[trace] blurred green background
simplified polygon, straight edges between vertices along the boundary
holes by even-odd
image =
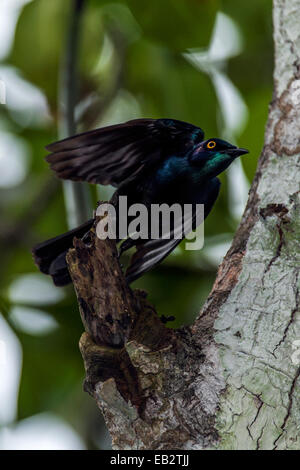
[[[171,0],[144,2],[137,0],[117,1],[85,0],[83,9],[78,59],[79,89],[76,111],[77,130],[81,131],[138,117],[171,117],[193,123],[203,128],[207,137],[220,136],[250,150],[250,154],[223,174],[221,194],[214,209],[205,224],[205,245],[202,251],[184,251],[181,246],[159,267],[132,285],[145,289],[160,314],[176,316],[173,327],[191,323],[199,311],[212,286],[218,265],[229,246],[240,219],[263,143],[264,129],[272,93],[272,0],[253,0],[249,2],[234,0]],[[110,449],[110,441],[95,403],[82,389],[84,371],[77,343],[83,330],[72,286],[62,289],[53,287],[48,278],[38,273],[31,257],[31,247],[38,242],[64,232],[68,227],[62,184],[51,174],[45,160],[45,145],[58,138],[58,129],[61,124],[61,70],[65,62],[66,35],[73,2],[69,0],[0,0],[0,88],[4,103],[0,105],[0,248],[0,449],[82,449]],[[109,197],[111,189],[92,187],[93,204]]]

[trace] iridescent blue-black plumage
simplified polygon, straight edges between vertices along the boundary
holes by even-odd
[[[205,204],[205,218],[210,211],[218,195],[220,183],[216,176],[226,169],[235,158],[248,151],[236,147],[220,139],[212,139],[204,141],[204,132],[200,128],[181,121],[170,119],[138,119],[121,124],[94,130],[51,144],[46,148],[51,152],[46,159],[58,177],[75,181],[87,181],[93,183],[113,185],[117,188],[112,200],[116,201],[118,195],[127,195],[129,204],[140,202],[148,206],[154,203]],[[36,246],[33,250],[35,260],[42,272],[50,274],[57,285],[63,285],[70,281],[65,260],[65,255],[72,242],[74,236],[82,237],[84,231],[91,227],[93,219],[79,228]],[[180,240],[170,240],[158,239],[133,242],[123,241],[123,249],[136,244],[136,250],[126,274],[129,283],[159,263],[173,250]]]

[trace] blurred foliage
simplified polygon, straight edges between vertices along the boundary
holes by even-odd
[[[171,117],[191,122],[204,128],[207,136],[221,135],[218,100],[210,75],[199,71],[184,58],[182,53],[192,48],[203,49],[208,48],[217,12],[222,11],[238,25],[243,42],[242,52],[223,63],[223,70],[238,89],[249,110],[249,119],[241,135],[235,136],[240,146],[248,148],[251,154],[242,161],[249,182],[253,179],[257,160],[263,145],[264,128],[272,92],[272,59],[271,0],[255,0],[251,2],[203,0],[172,0],[145,2],[137,0],[110,1],[86,0],[82,23],[79,58],[80,86],[77,109],[78,129],[82,130],[116,121],[140,117]],[[72,424],[90,448],[99,446],[102,421],[95,404],[81,389],[84,372],[77,342],[83,329],[79,317],[75,296],[71,287],[64,290],[64,299],[53,305],[40,305],[41,309],[54,317],[59,326],[53,331],[42,335],[28,334],[15,326],[9,315],[11,304],[8,292],[12,281],[22,274],[37,272],[29,253],[33,244],[62,232],[67,229],[62,189],[51,174],[44,160],[45,145],[57,138],[60,65],[64,57],[67,24],[72,2],[57,0],[33,0],[24,7],[19,17],[11,50],[1,65],[14,66],[23,78],[40,89],[46,98],[49,108],[49,117],[36,125],[26,119],[26,111],[13,111],[9,105],[0,107],[0,123],[2,129],[22,139],[29,149],[30,159],[26,177],[19,185],[0,189],[1,226],[0,237],[2,260],[0,270],[1,310],[20,340],[23,350],[23,367],[19,398],[18,415],[19,419],[47,410],[55,411]],[[163,265],[136,282],[135,286],[148,290],[150,298],[160,314],[176,316],[175,326],[192,322],[211,288],[217,267],[217,257],[211,256],[220,247],[229,243],[238,224],[230,212],[227,177],[222,175],[222,191],[215,208],[205,224],[206,246],[210,249],[199,252],[187,252],[179,248],[177,253],[166,260]],[[98,194],[93,189],[94,204]],[[100,195],[107,194],[100,187]]]

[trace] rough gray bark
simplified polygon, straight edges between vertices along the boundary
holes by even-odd
[[[297,91],[300,77],[300,0],[274,0],[274,29],[275,51],[274,96],[270,108],[264,146],[245,212],[230,249],[220,266],[212,291],[202,311],[192,327],[174,331],[166,328],[146,300],[144,292],[133,292],[126,285],[118,263],[115,244],[98,240],[93,229],[88,244],[78,241],[68,255],[69,266],[74,283],[86,332],[81,339],[80,345],[86,368],[86,389],[95,399],[104,416],[116,449],[300,449],[300,354],[293,349],[293,342],[300,339],[299,302],[300,214],[300,168],[299,163],[300,95]]]

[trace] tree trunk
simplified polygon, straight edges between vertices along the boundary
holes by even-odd
[[[191,327],[174,330],[167,329],[147,301],[143,292],[133,291],[127,286],[118,262],[115,243],[97,239],[93,228],[88,242],[75,241],[75,246],[67,256],[86,332],[81,338],[80,345],[86,368],[85,388],[95,399],[106,420],[115,449],[300,449],[300,323],[299,319],[300,197],[299,135],[300,123],[300,0],[274,0],[274,29],[275,51],[274,96],[270,108],[264,146],[245,212],[230,249],[219,268],[213,289],[200,315]]]

